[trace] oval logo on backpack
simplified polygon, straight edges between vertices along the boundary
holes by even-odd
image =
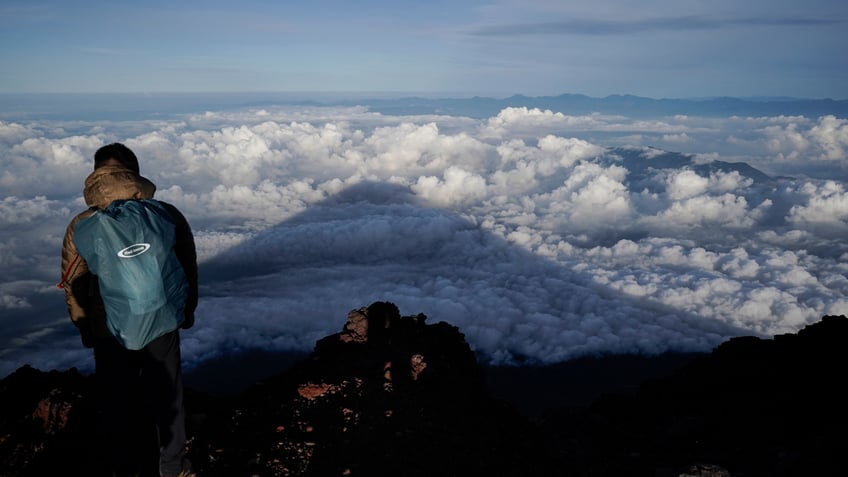
[[[125,258],[132,258],[140,255],[145,252],[150,248],[150,244],[146,243],[139,243],[127,247],[121,250],[117,253],[118,257]]]

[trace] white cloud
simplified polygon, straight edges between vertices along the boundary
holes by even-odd
[[[720,225],[738,227],[752,226],[754,222],[750,215],[746,198],[727,193],[717,197],[709,196],[698,196],[673,203],[671,207],[658,214],[658,218],[679,225]]]
[[[821,175],[844,169],[846,122],[836,117],[718,118],[683,117],[642,120],[603,115],[571,116],[545,109],[508,108],[485,120],[442,116],[388,116],[357,108],[267,108],[229,112],[211,112],[169,120],[77,124],[71,134],[57,124],[0,123],[0,153],[5,169],[0,178],[0,262],[8,274],[0,289],[6,335],[0,336],[3,372],[26,362],[43,366],[91,366],[67,318],[57,282],[59,252],[65,225],[84,206],[79,196],[97,146],[120,139],[137,152],[143,173],[159,185],[157,196],[178,206],[191,222],[205,273],[197,326],[184,334],[184,355],[191,366],[224,351],[250,348],[310,350],[316,340],[341,328],[348,310],[379,300],[395,301],[404,314],[420,313],[458,325],[474,348],[496,363],[522,358],[549,362],[602,352],[661,352],[667,350],[706,350],[732,335],[789,333],[828,314],[848,314],[845,230],[848,225],[848,193],[838,177],[762,180],[732,163],[768,164],[774,172],[806,170],[801,165],[822,164]],[[627,159],[606,149],[634,136],[646,144],[655,139],[683,147],[697,156],[668,155],[660,149],[627,149]]]
[[[835,161],[845,161],[846,157],[846,149],[848,149],[848,120],[837,118],[831,115],[820,118],[819,123],[810,129],[809,135],[821,151],[820,159]]]
[[[481,128],[481,136],[485,138],[502,138],[508,134],[523,135],[530,133],[537,134],[541,131],[559,130],[564,128],[585,129],[596,128],[604,122],[595,116],[567,116],[563,113],[535,108],[519,107],[507,107],[495,117],[489,119]]]
[[[563,183],[547,192],[532,195],[528,200],[532,202],[541,222],[549,229],[560,232],[584,230],[598,228],[616,228],[619,221],[628,219],[632,211],[626,187],[622,182],[627,171],[617,165],[606,168],[593,163],[581,163],[573,169]]]
[[[27,138],[34,137],[37,133],[33,128],[20,124],[12,122],[12,123],[0,121],[0,141],[6,144],[16,144],[21,142]]]
[[[836,117],[831,114],[818,118],[818,123],[813,123],[805,118],[788,118],[791,122],[769,125],[761,129],[769,151],[775,154],[777,159],[785,161],[827,161],[844,163],[848,146],[848,120]]]
[[[675,200],[684,199],[703,194],[706,191],[709,184],[709,180],[690,170],[685,170],[678,172],[673,172],[668,179],[668,183],[667,192],[670,198]]]
[[[23,308],[30,308],[31,306],[28,300],[24,297],[19,296],[15,295],[4,294],[0,294],[0,309]]]
[[[470,202],[476,202],[486,197],[486,186],[485,179],[478,175],[470,173],[458,167],[452,166],[445,170],[443,180],[433,176],[421,176],[416,183],[411,186],[412,191],[433,205],[439,207],[445,207]]]
[[[72,136],[53,139],[40,136],[24,138],[20,143],[14,143],[8,146],[0,145],[3,161],[4,169],[0,176],[0,181],[4,194],[23,196],[33,193],[33,182],[37,182],[39,191],[49,191],[52,195],[67,194],[80,191],[82,181],[92,169],[92,164],[88,159],[102,143],[102,139],[96,136]]]
[[[832,181],[826,181],[820,184],[816,184],[809,182],[804,183],[797,192],[807,197],[807,202],[798,204],[792,206],[787,217],[788,221],[799,226],[812,226],[820,224],[834,227],[839,230],[845,230],[848,225],[848,195],[843,184]]]
[[[242,185],[252,185],[260,181],[262,170],[271,165],[267,159],[269,148],[265,141],[246,126],[236,127],[211,132],[199,131],[183,134],[183,143],[179,153],[186,167],[185,174],[208,176],[225,186]]]
[[[63,202],[58,201],[48,200],[43,194],[29,199],[25,199],[12,196],[3,197],[0,201],[0,223],[11,226],[15,226],[40,220],[42,220],[47,217],[66,217],[69,213],[70,209],[65,206]]]
[[[685,133],[678,134],[664,134],[662,137],[663,142],[675,145],[679,144],[683,144],[692,142],[692,139]]]

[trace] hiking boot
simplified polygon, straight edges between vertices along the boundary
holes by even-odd
[[[190,469],[180,471],[178,474],[166,475],[162,475],[162,477],[197,477],[197,475],[194,471]]]
[[[182,470],[175,474],[169,473],[165,473],[161,474],[161,477],[197,477],[197,473],[193,469],[190,463],[186,460],[184,461]]]

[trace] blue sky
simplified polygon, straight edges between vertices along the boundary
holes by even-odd
[[[0,93],[39,92],[219,92],[274,91],[297,92],[372,92],[499,95],[580,93],[595,96],[633,94],[650,97],[751,96],[783,96],[848,99],[848,3],[840,0],[651,0],[638,2],[621,0],[571,1],[530,0],[336,1],[291,2],[287,1],[79,1],[3,0],[0,10]]]

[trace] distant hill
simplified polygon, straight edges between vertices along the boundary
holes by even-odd
[[[533,97],[518,95],[500,99],[483,97],[438,99],[417,97],[390,99],[364,99],[340,101],[328,104],[351,105],[364,105],[377,112],[394,115],[429,114],[459,115],[475,118],[493,117],[506,107],[521,107],[547,109],[569,115],[585,115],[594,113],[623,115],[636,118],[681,115],[712,117],[743,116],[749,117],[790,115],[816,118],[826,115],[848,117],[848,100],[780,98],[738,98],[728,97],[693,99],[655,99],[630,95],[613,95],[601,98],[575,94],[564,94],[557,96],[545,96]]]
[[[635,118],[681,115],[712,117],[743,116],[803,116],[814,119],[824,115],[848,117],[848,100],[787,98],[736,98],[732,97],[673,99],[655,99],[630,95],[613,95],[601,98],[577,94],[563,94],[555,96],[532,96],[515,95],[505,98],[482,97],[440,98],[418,96],[394,97],[359,94],[353,99],[340,94],[311,97],[307,94],[276,92],[252,93],[179,93],[31,94],[0,94],[0,119],[13,121],[47,119],[100,120],[163,119],[173,115],[215,110],[220,111],[277,105],[304,106],[366,106],[372,111],[390,115],[406,115],[429,114],[457,115],[480,119],[495,116],[506,107],[521,107],[547,109],[569,115],[585,115],[594,113],[623,115]]]

